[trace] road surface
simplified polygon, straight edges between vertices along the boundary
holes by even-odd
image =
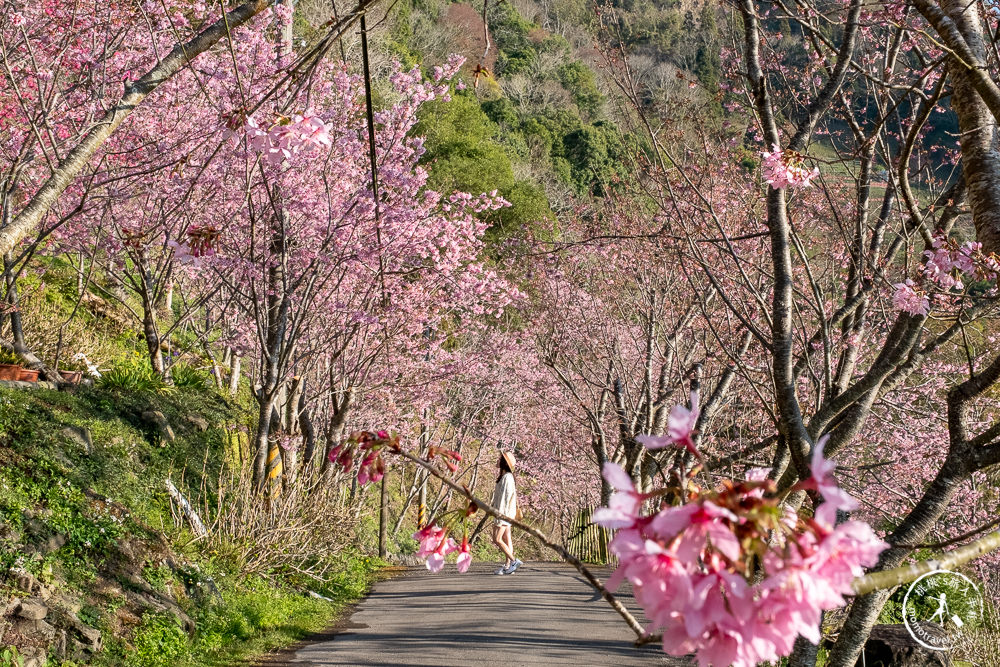
[[[495,565],[478,563],[462,576],[450,564],[438,575],[415,569],[399,577],[378,583],[368,597],[357,606],[351,616],[325,637],[268,659],[267,665],[322,667],[336,665],[479,666],[547,666],[551,665],[596,666],[668,665],[677,667],[689,665],[690,661],[667,657],[658,646],[633,647],[634,635],[611,608],[570,567],[551,563],[528,563],[512,576],[494,576]]]

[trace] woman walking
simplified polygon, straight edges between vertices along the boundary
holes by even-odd
[[[504,518],[497,518],[494,525],[493,542],[506,557],[506,562],[494,573],[498,575],[512,574],[524,563],[515,557],[511,536],[511,523],[508,519],[517,517],[517,496],[514,476],[515,460],[512,452],[502,452],[499,462],[499,473],[491,505],[497,509]]]

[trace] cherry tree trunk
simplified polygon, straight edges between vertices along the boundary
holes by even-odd
[[[13,273],[10,255],[8,254],[4,259],[4,277],[7,303],[10,309],[9,316],[11,327],[11,334],[14,344],[18,346],[25,347],[22,318],[19,309],[19,301],[16,282]]]
[[[161,376],[165,376],[165,367],[161,347],[161,343],[156,320],[155,307],[152,302],[148,300],[145,294],[143,296],[143,333],[151,366],[156,373]]]
[[[951,103],[959,120],[962,168],[968,190],[968,197],[978,241],[982,243],[986,252],[1000,252],[1000,155],[994,142],[998,122],[977,90],[969,69],[951,58],[948,65],[948,71],[953,87]],[[980,21],[978,4],[955,0],[944,0],[941,5],[951,18],[969,46],[982,61],[986,60],[983,27]]]
[[[316,435],[310,411],[305,401],[305,394],[301,393],[299,399],[298,416],[299,428],[303,436],[304,448],[302,466],[312,466],[314,463],[316,448]]]
[[[323,471],[332,471],[334,467],[329,465],[329,453],[340,441],[345,430],[347,418],[352,409],[354,397],[354,389],[347,389],[340,398],[336,395],[332,396],[333,410],[326,431],[326,447],[322,463]]]
[[[238,391],[241,371],[241,357],[234,350],[230,356],[230,368],[228,389],[230,396],[235,397]]]
[[[254,480],[256,488],[260,489],[264,487],[266,476],[266,464],[269,447],[270,419],[274,403],[273,396],[264,395],[263,388],[258,397],[259,409],[253,449],[254,453]]]

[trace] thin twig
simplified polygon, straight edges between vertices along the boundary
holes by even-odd
[[[505,516],[490,504],[476,497],[466,488],[455,483],[429,462],[400,450],[398,455],[424,468],[452,489],[474,503],[488,515],[505,520],[531,536],[556,553],[564,560],[573,566],[625,621],[637,636],[637,643],[641,641],[645,635],[645,630],[639,622],[625,607],[581,561],[570,553],[561,545],[554,542],[539,530],[512,517]]]

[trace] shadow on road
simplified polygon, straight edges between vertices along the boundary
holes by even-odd
[[[437,575],[415,569],[400,577],[377,584],[371,594],[344,621],[327,632],[311,637],[295,648],[273,656],[260,664],[269,666],[396,665],[420,666],[463,665],[491,667],[570,665],[575,667],[606,665],[691,665],[691,660],[667,657],[658,646],[633,647],[634,635],[611,608],[570,567],[549,563],[533,563],[511,576],[492,575],[495,565],[482,563],[462,575],[449,568]],[[622,601],[632,603],[627,593]]]

